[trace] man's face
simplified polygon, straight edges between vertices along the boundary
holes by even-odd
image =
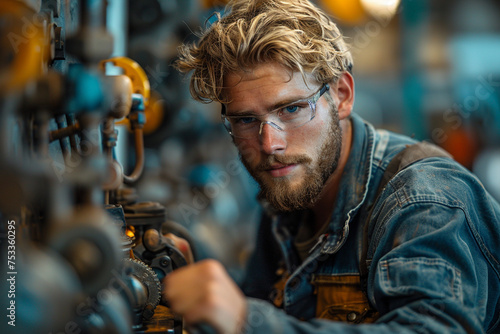
[[[281,131],[268,124],[263,125],[261,134],[249,139],[234,138],[244,165],[260,185],[261,195],[267,199],[273,207],[279,211],[294,211],[311,207],[316,201],[327,180],[337,167],[340,155],[342,136],[337,112],[334,104],[329,104],[324,96],[318,100],[316,107],[316,116],[309,122],[302,126],[286,131]],[[226,114],[231,115],[247,114],[258,115],[266,114],[271,107],[286,101],[295,101],[311,96],[322,86],[306,75],[307,85],[300,73],[296,72],[290,78],[290,72],[275,63],[256,66],[251,72],[241,72],[228,75],[225,82],[226,89],[225,93],[231,102],[226,105]]]

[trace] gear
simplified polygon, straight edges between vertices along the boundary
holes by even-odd
[[[146,304],[144,310],[154,308],[159,304],[161,297],[161,285],[159,280],[157,276],[153,270],[143,262],[139,260],[135,259],[128,259],[130,258],[124,260],[132,270],[130,275],[134,276],[146,287],[148,291],[148,295]]]

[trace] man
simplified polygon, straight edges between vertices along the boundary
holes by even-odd
[[[186,324],[208,324],[221,333],[496,333],[500,331],[500,206],[490,197],[476,178],[450,158],[433,156],[413,161],[391,178],[385,187],[380,186],[389,164],[399,152],[415,142],[406,137],[375,129],[351,112],[354,100],[354,82],[351,73],[352,59],[337,27],[327,16],[307,0],[236,0],[229,3],[228,14],[208,28],[197,44],[182,47],[178,68],[184,72],[192,71],[191,91],[194,98],[204,102],[215,101],[222,103],[222,119],[240,153],[242,162],[259,183],[266,210],[258,232],[256,248],[248,266],[248,276],[240,290],[217,261],[200,261],[176,271],[165,279],[165,295],[174,311],[184,316]]]

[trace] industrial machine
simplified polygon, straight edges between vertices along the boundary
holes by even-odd
[[[127,57],[110,57],[113,51],[113,38],[106,26],[106,0],[65,1],[55,0],[31,1],[1,0],[0,8],[0,230],[2,278],[0,282],[2,319],[0,333],[182,333],[182,319],[168,310],[168,302],[161,298],[162,279],[172,271],[186,264],[184,257],[162,233],[170,231],[181,235],[187,231],[166,219],[165,208],[160,203],[140,201],[134,187],[144,168],[144,132],[158,127],[163,118],[160,111],[151,102],[154,98],[146,72],[138,63]],[[117,159],[118,123],[127,126],[133,138],[134,168],[129,174]],[[106,68],[112,64],[121,74],[107,75]]]

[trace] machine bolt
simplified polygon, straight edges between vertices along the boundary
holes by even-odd
[[[169,266],[171,261],[169,257],[165,257],[161,259],[160,262],[159,262],[162,267],[167,267]]]

